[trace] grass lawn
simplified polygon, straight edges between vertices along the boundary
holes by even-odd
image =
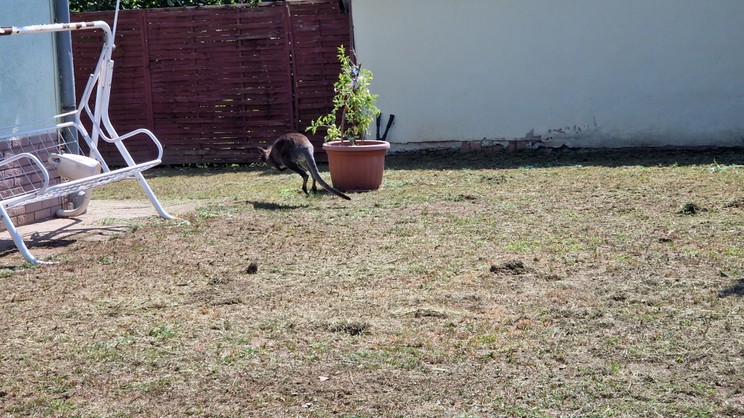
[[[352,194],[348,203],[327,193],[307,197],[300,192],[301,177],[257,167],[163,168],[149,173],[153,189],[164,200],[194,200],[198,208],[182,223],[143,218],[125,233],[103,242],[78,241],[58,249],[55,266],[35,267],[3,264],[0,275],[0,416],[175,416],[273,416],[620,417],[744,417],[744,167],[744,150],[694,153],[652,151],[471,154],[436,152],[389,156],[384,185],[377,193]],[[135,182],[120,182],[95,192],[95,199],[144,198]]]

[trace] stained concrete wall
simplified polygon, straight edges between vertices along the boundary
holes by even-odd
[[[0,36],[0,56],[4,62],[0,72],[0,128],[52,116],[58,113],[56,60],[52,34],[34,34],[32,35]],[[54,22],[50,0],[0,0],[0,26],[21,26]]]
[[[465,2],[446,0],[352,0],[355,44],[360,62],[375,73],[372,90],[380,95],[378,104],[384,115],[396,114],[396,122],[388,138],[395,148],[456,145],[461,141],[497,142],[501,140],[532,139],[539,146],[605,147],[650,146],[744,146],[744,0],[472,0]]]

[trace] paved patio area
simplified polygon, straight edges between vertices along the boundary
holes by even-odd
[[[42,259],[59,252],[59,248],[69,245],[79,240],[105,240],[113,235],[126,232],[129,227],[144,218],[159,216],[153,206],[146,200],[92,200],[86,213],[76,218],[55,218],[45,221],[19,227],[18,229],[33,255]],[[0,232],[0,265],[17,265],[23,262],[23,258],[15,246],[8,232],[4,230]],[[195,209],[195,202],[164,202],[164,208],[175,217]]]

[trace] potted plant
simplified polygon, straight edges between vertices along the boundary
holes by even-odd
[[[365,135],[372,122],[379,116],[380,112],[376,105],[377,95],[370,93],[369,86],[373,76],[371,71],[356,64],[341,45],[338,49],[338,57],[341,67],[339,78],[334,85],[333,107],[330,113],[315,120],[307,129],[315,134],[318,128],[327,129],[323,148],[327,154],[333,187],[342,191],[368,191],[378,189],[382,182],[385,155],[391,144],[385,141],[365,139]]]

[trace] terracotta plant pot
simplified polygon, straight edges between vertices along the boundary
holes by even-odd
[[[363,141],[356,141],[356,145],[352,146],[348,141],[335,141],[324,143],[323,148],[327,153],[332,183],[334,188],[344,192],[351,191],[369,191],[379,189],[382,183],[384,167],[385,155],[390,146],[387,141],[367,140]]]

